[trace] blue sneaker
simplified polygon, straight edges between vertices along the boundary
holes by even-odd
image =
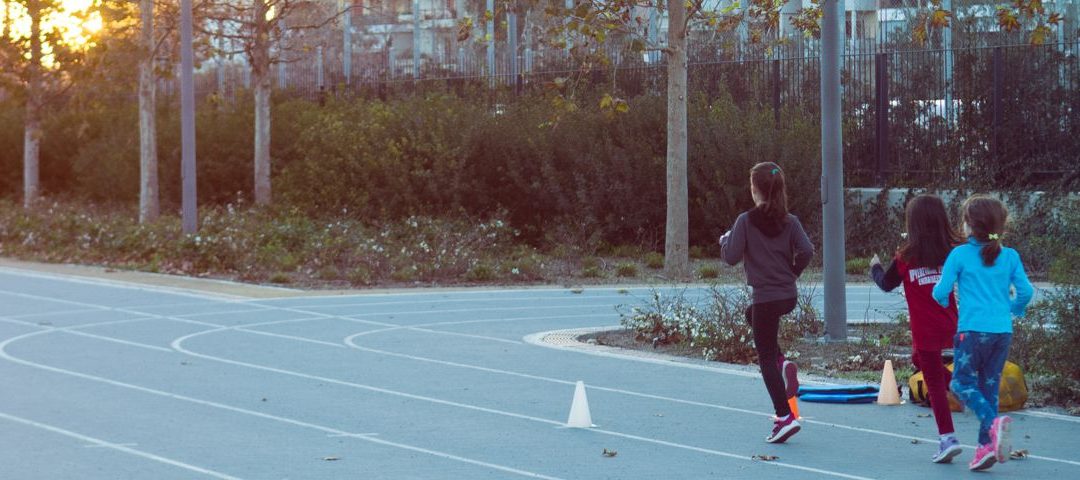
[[[932,458],[933,463],[951,463],[952,459],[957,456],[962,452],[962,448],[959,443],[959,441],[953,436],[940,440],[939,451]]]

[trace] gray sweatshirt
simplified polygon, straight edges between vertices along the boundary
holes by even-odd
[[[769,219],[759,210],[753,209],[740,215],[731,230],[720,239],[722,260],[733,266],[743,260],[748,283],[752,288],[753,304],[797,298],[796,280],[809,263],[815,250],[797,217],[788,213],[786,221],[778,222]]]

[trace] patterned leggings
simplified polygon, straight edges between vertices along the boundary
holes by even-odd
[[[1007,358],[1012,336],[1012,333],[990,333],[967,331],[957,333],[955,340],[955,357],[952,381],[950,385],[953,392],[976,414],[980,421],[979,445],[990,444],[990,430],[993,420],[998,414],[998,400],[1001,374]]]

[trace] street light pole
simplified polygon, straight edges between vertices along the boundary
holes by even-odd
[[[846,281],[843,170],[841,118],[841,54],[843,31],[844,0],[823,0],[823,14],[821,32],[822,45],[820,62],[821,134],[822,169],[821,187],[823,222],[824,313],[827,339],[834,341],[847,340],[847,330],[845,285]]]
[[[196,165],[193,75],[193,37],[192,0],[181,0],[181,139],[182,163],[181,167],[182,181],[182,231],[186,234],[192,234],[196,232],[198,226],[196,192]]]

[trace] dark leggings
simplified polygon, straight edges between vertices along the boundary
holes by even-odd
[[[944,366],[941,350],[924,350],[920,349],[915,351],[915,359],[918,367],[923,373],[934,418],[940,435],[954,433],[954,429],[947,394],[947,389],[951,379],[951,374]]]
[[[750,321],[762,376],[777,416],[782,418],[792,413],[787,401],[783,378],[781,373],[782,353],[778,343],[780,317],[794,310],[797,302],[795,298],[753,304],[747,311],[747,317]]]

